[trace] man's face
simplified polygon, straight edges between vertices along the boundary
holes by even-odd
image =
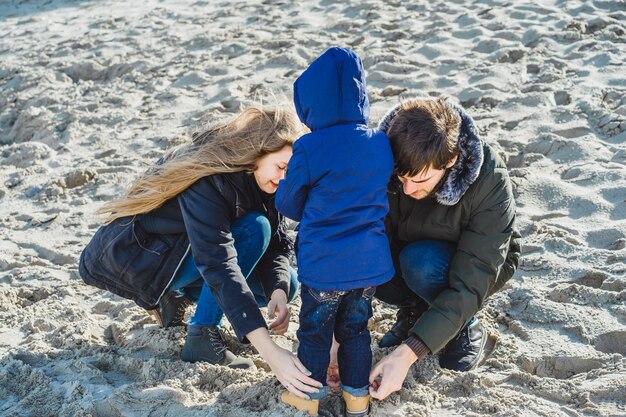
[[[457,159],[456,156],[446,167],[445,169],[435,169],[431,167],[427,170],[413,177],[405,176],[397,176],[403,185],[403,192],[407,195],[417,200],[423,199],[431,195],[445,174],[447,169],[453,166]]]

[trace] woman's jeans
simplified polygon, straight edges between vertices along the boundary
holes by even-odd
[[[231,226],[231,232],[237,254],[238,264],[259,306],[262,307],[268,305],[260,282],[258,271],[253,270],[267,249],[271,236],[271,227],[268,219],[262,214],[258,212],[250,212],[235,221]],[[197,305],[195,313],[189,320],[190,326],[209,325],[220,325],[223,313],[207,285],[202,278],[191,255],[189,255],[170,286],[170,290],[181,292],[193,300],[197,300]],[[290,267],[291,282],[289,288],[288,301],[291,302],[296,296],[299,284],[298,284],[296,272]]]
[[[298,358],[311,373],[311,377],[324,385],[318,394],[310,394],[310,398],[320,398],[327,392],[326,374],[330,359],[330,351],[334,334],[339,344],[338,361],[342,384],[342,389],[355,396],[364,396],[368,394],[369,379],[372,357],[370,342],[370,335],[367,325],[372,313],[371,300],[377,288],[371,287],[346,291],[320,291],[301,284],[301,296],[302,304],[299,317],[300,323],[297,335],[299,341]]]

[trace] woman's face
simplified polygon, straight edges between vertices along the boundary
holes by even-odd
[[[266,155],[259,159],[256,164],[257,166],[253,173],[256,181],[260,189],[267,193],[275,193],[278,187],[279,181],[284,178],[287,166],[292,154],[292,146],[285,146],[281,150]]]

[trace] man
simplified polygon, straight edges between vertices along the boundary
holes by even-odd
[[[370,375],[372,397],[382,399],[400,389],[411,365],[431,353],[440,353],[439,360],[442,367],[459,371],[469,371],[479,363],[486,339],[486,333],[479,321],[473,317],[489,296],[500,289],[516,270],[520,254],[520,236],[515,227],[515,206],[511,185],[505,165],[492,148],[480,140],[472,119],[463,110],[442,98],[410,100],[392,109],[381,122],[379,128],[389,135],[395,162],[395,172],[388,191],[390,210],[386,225],[396,269],[394,280],[377,288],[376,298],[399,307],[396,323],[379,343],[381,347],[399,346],[374,366]]]

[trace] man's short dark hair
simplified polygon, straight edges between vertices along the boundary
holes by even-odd
[[[458,155],[457,139],[459,134],[461,119],[457,112],[447,101],[443,96],[435,99],[417,99],[403,102],[398,112],[391,122],[387,132],[391,145],[394,157],[396,175],[413,177],[431,168],[444,169],[454,157]]]

